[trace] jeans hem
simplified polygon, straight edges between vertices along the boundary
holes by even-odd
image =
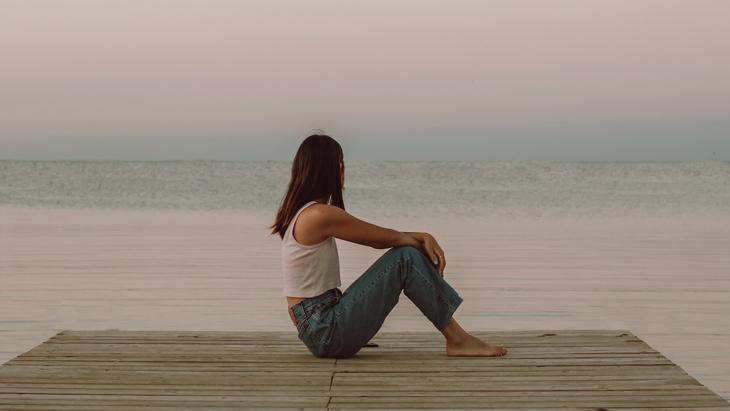
[[[439,331],[441,331],[445,328],[452,318],[454,313],[464,300],[460,296],[456,295],[455,299],[447,303],[448,308],[445,315],[442,320],[442,324],[434,324]]]

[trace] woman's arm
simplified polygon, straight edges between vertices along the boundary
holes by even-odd
[[[315,205],[311,214],[312,225],[318,228],[321,234],[325,237],[329,236],[378,249],[388,248],[405,245],[420,247],[422,242],[410,234],[366,222],[355,217],[338,207],[331,205]]]
[[[319,205],[314,207],[315,212],[313,216],[316,225],[325,236],[330,236],[379,249],[407,245],[415,247],[431,260],[442,274],[445,266],[445,259],[443,251],[434,238],[429,233],[417,232],[402,232],[388,228],[382,227],[366,222],[355,217],[338,207],[330,205]]]

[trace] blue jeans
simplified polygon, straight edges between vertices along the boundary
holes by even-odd
[[[342,293],[339,288],[333,288],[317,296],[304,299],[291,307],[297,322],[298,337],[315,357],[347,358],[354,355],[377,333],[385,319],[398,302],[401,290],[439,330],[443,330],[462,301],[461,297],[445,280],[431,261],[418,248],[411,246],[398,246],[388,250]]]

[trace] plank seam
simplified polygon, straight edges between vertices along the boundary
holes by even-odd
[[[336,371],[337,362],[337,358],[334,359],[333,367],[331,375],[328,393],[328,400],[326,406],[325,406],[327,411],[329,411],[329,407],[332,399],[332,387],[334,378]]]

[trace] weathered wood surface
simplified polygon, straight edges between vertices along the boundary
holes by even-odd
[[[478,336],[509,348],[508,356],[496,358],[452,358],[446,356],[441,335],[435,332],[380,333],[373,339],[380,347],[366,347],[350,359],[325,359],[313,357],[292,332],[134,331],[64,331],[60,333],[0,367],[0,409],[27,410],[113,410],[300,409],[310,410],[407,409],[595,410],[730,410],[730,404],[704,386],[672,362],[627,330],[552,330],[477,332]]]

